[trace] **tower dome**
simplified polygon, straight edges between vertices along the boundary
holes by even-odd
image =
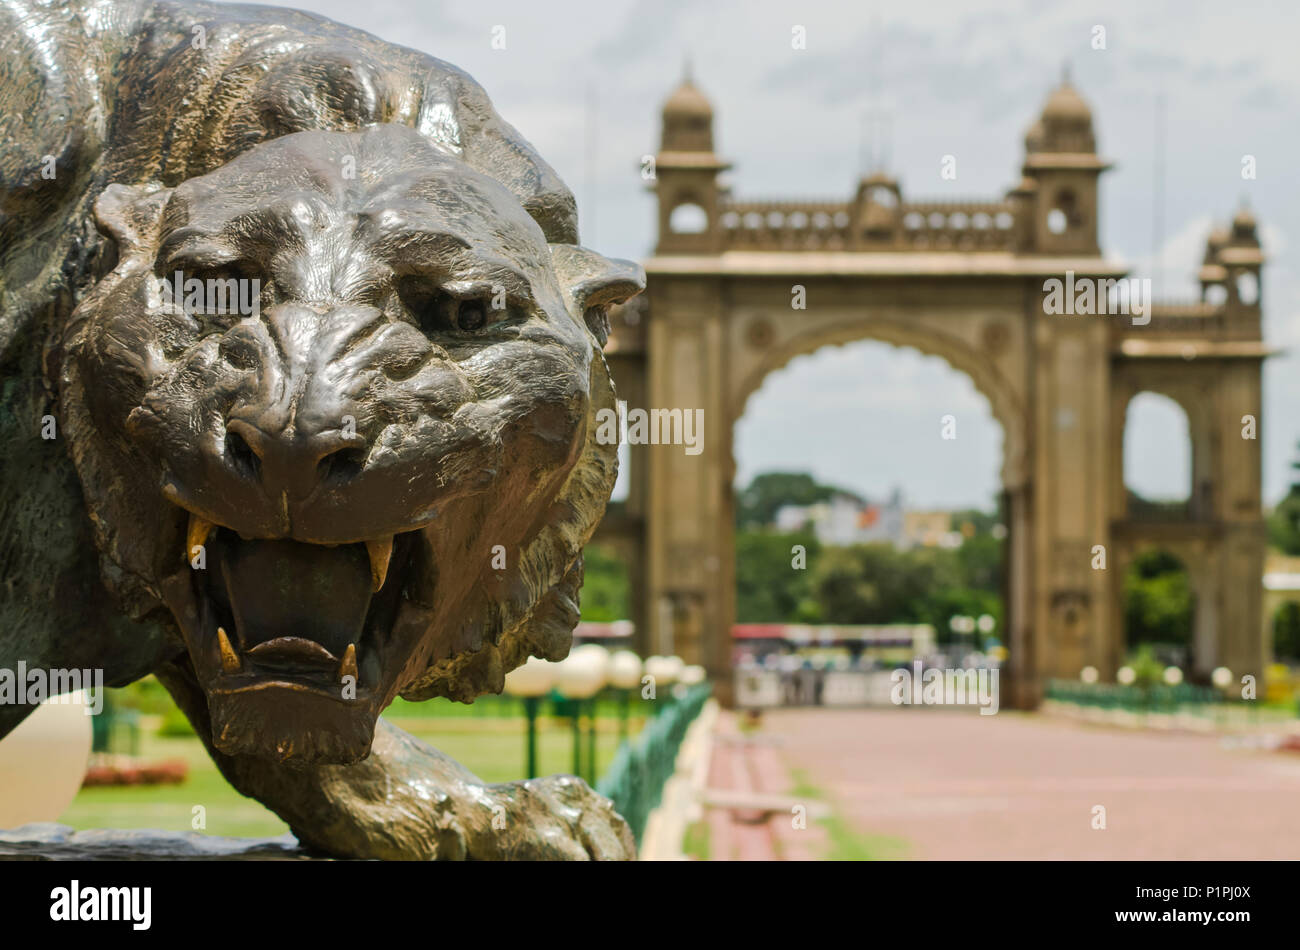
[[[1257,224],[1255,217],[1246,204],[1243,203],[1234,216],[1232,223],[1233,236],[1239,238],[1254,238]]]
[[[1222,227],[1212,227],[1207,237],[1205,254],[1203,260],[1203,264],[1214,264],[1218,262],[1219,253],[1223,247],[1227,245],[1231,236],[1228,230]]]
[[[1022,248],[1050,254],[1099,254],[1098,233],[1099,204],[1098,178],[1111,164],[1097,155],[1090,107],[1072,84],[1067,70],[1059,83],[1049,94],[1039,115],[1027,132],[1025,140],[1026,155],[1022,168],[1023,182],[1007,196],[1017,202],[1026,228],[1020,239]]]
[[[669,152],[713,152],[712,126],[714,113],[711,103],[694,83],[688,68],[684,79],[664,103],[662,114],[662,150]]]
[[[1067,74],[1049,96],[1039,117],[1026,134],[1026,150],[1030,153],[1040,152],[1071,153],[1096,153],[1092,121],[1092,110],[1072,84]]]
[[[1044,122],[1055,121],[1075,122],[1091,124],[1092,114],[1090,107],[1067,78],[1051,93],[1041,115]]]
[[[664,103],[663,116],[666,121],[670,117],[684,116],[682,117],[694,116],[712,119],[713,111],[711,104],[688,75]]]

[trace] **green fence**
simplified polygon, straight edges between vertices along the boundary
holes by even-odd
[[[111,691],[100,690],[103,706],[99,713],[91,717],[92,735],[92,752],[111,753],[138,755],[140,732],[138,711],[122,704]]]
[[[520,698],[507,694],[487,694],[476,698],[468,704],[440,698],[423,701],[408,701],[397,697],[384,713],[391,718],[440,718],[516,720],[520,714]],[[596,715],[601,718],[618,718],[623,715],[624,707],[622,699],[615,695],[603,695],[592,701],[586,701],[585,710],[590,710],[591,702],[595,703]],[[559,710],[555,701],[559,693],[553,691],[547,695],[552,716],[566,717],[572,713],[569,709]]]
[[[1146,685],[1090,684],[1067,680],[1049,680],[1045,692],[1045,698],[1061,702],[1134,712],[1172,713],[1181,710],[1204,711],[1208,706],[1226,702],[1224,694],[1216,688],[1183,683],[1177,685],[1157,684]]]
[[[677,754],[689,726],[698,716],[711,693],[711,686],[706,682],[689,687],[680,698],[668,699],[636,737],[622,742],[609,768],[597,784],[597,790],[613,801],[617,811],[627,820],[637,841],[641,841],[649,814],[660,802],[664,787],[674,771]]]
[[[1212,687],[1181,684],[1172,686],[1162,683],[1125,685],[1096,683],[1090,684],[1069,680],[1049,680],[1045,690],[1045,699],[1108,711],[1116,711],[1140,716],[1181,714],[1193,716],[1222,728],[1252,727],[1260,723],[1285,723],[1300,713],[1300,709],[1290,705],[1270,705],[1240,699]]]

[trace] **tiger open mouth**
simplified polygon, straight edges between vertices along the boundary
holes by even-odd
[[[186,562],[162,581],[163,595],[180,628],[194,673],[207,698],[213,746],[229,755],[273,753],[285,762],[355,762],[369,753],[376,717],[398,692],[403,678],[426,661],[428,633],[434,627],[436,574],[427,538],[419,527],[378,539],[346,543],[317,543],[285,538],[252,538],[179,508],[176,534],[184,537]]]
[[[213,663],[212,692],[234,693],[275,683],[316,692],[349,702],[379,687],[384,652],[403,599],[404,582],[416,538],[413,532],[358,543],[329,545],[289,540],[243,539],[236,531],[190,516],[185,549],[192,559],[201,548],[206,568],[193,571],[193,589],[199,612],[200,649]]]

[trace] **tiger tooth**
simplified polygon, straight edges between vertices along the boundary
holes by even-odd
[[[222,669],[226,674],[236,673],[241,670],[241,664],[238,656],[232,646],[224,628],[218,626],[217,633],[221,656]]]
[[[382,539],[365,541],[369,556],[372,580],[372,591],[376,592],[382,588],[385,582],[393,547],[393,536]]]
[[[357,665],[355,644],[349,644],[341,663],[339,673],[340,681],[346,677],[351,676],[355,684],[357,677]]]
[[[184,559],[188,561],[194,556],[194,548],[203,546],[215,526],[212,522],[206,520],[197,515],[190,513],[187,534],[187,542]]]

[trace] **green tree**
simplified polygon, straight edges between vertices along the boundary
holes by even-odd
[[[1270,543],[1289,556],[1300,556],[1300,493],[1295,485],[1290,491],[1273,509],[1268,518],[1268,531]]]
[[[1192,594],[1186,570],[1181,561],[1166,551],[1154,550],[1141,553],[1135,558],[1125,578],[1125,629],[1126,641],[1130,647],[1146,643],[1190,646],[1193,605]]]
[[[971,509],[954,513],[954,525],[969,524],[974,532],[959,549],[921,548],[900,551],[885,543],[822,547],[810,532],[780,533],[768,529],[783,504],[809,505],[830,499],[839,489],[819,484],[807,473],[772,472],[758,475],[736,497],[736,572],[737,618],[740,622],[865,624],[928,623],[934,626],[941,642],[950,638],[949,620],[955,615],[993,615],[1001,630],[1004,542],[993,535],[994,526],[1002,522],[999,513]],[[792,568],[793,547],[798,544],[806,550],[807,570]]]
[[[778,509],[786,505],[808,505],[828,500],[838,490],[830,486],[820,485],[808,473],[792,473],[770,472],[757,475],[746,488],[737,493],[735,506],[737,526],[741,528],[762,528],[771,525]]]
[[[1002,521],[999,504],[999,510],[987,512],[976,509],[962,509],[951,512],[951,523],[954,530],[960,531],[965,523],[969,523],[975,531],[975,536],[990,535],[994,527]]]
[[[814,598],[825,622],[849,624],[931,623],[941,641],[950,640],[949,620],[955,615],[992,615],[1000,626],[1002,619],[1002,604],[997,581],[1001,568],[992,568],[975,555],[963,559],[961,549],[919,548],[901,551],[883,543],[824,548],[810,579]],[[1000,555],[1000,544],[996,542],[982,553]],[[973,577],[971,565],[981,568]]]
[[[1150,644],[1142,644],[1128,656],[1125,662],[1135,673],[1134,684],[1145,689],[1159,684],[1162,681],[1165,665],[1158,657]]]
[[[1272,619],[1274,639],[1273,644],[1273,653],[1277,660],[1295,662],[1300,660],[1300,604],[1290,601],[1279,607]]]
[[[978,533],[973,537],[968,539],[954,551],[965,586],[999,595],[1002,593],[1004,580],[1004,543],[988,533]]]
[[[1268,530],[1270,543],[1290,556],[1300,555],[1300,480],[1292,482],[1287,495],[1275,506],[1268,519]],[[1300,460],[1290,464],[1293,470],[1300,471]]]
[[[629,583],[626,564],[611,550],[599,544],[589,544],[584,551],[584,580],[580,595],[582,620],[593,622],[607,622],[630,619]]]
[[[899,562],[892,548],[885,545],[857,545],[845,547],[827,547],[816,561],[811,578],[813,595],[820,608],[824,622],[839,624],[868,624],[910,619],[900,616],[905,598],[900,581]]]
[[[822,547],[810,532],[785,533],[757,530],[741,530],[736,535],[736,565],[737,621],[748,623],[778,623],[817,622],[821,615],[810,597],[809,570],[820,558]],[[803,568],[795,567],[796,545],[804,548]]]

